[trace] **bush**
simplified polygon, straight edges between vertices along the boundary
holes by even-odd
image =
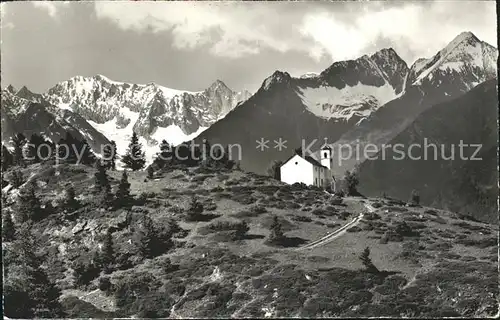
[[[9,181],[13,188],[19,188],[25,181],[22,172],[19,170],[14,170],[10,175],[9,177]]]
[[[241,194],[237,194],[232,196],[232,200],[233,200],[241,204],[246,205],[252,204],[256,202],[257,200],[249,193],[243,193]]]
[[[358,194],[357,189],[358,183],[359,185],[359,180],[357,174],[354,172],[346,171],[343,180],[345,181],[346,193],[349,195],[356,195]]]
[[[250,207],[250,212],[257,214],[262,214],[267,212],[267,210],[264,206],[260,205],[254,205]]]
[[[107,293],[111,291],[111,289],[112,285],[109,278],[107,277],[103,277],[99,278],[99,285],[98,283],[99,290],[103,291]]]
[[[295,202],[291,201],[286,201],[285,204],[285,208],[288,209],[297,209],[301,207],[300,205]]]
[[[378,208],[382,207],[382,204],[379,202],[376,202],[372,203],[372,205],[374,208]]]
[[[414,189],[411,193],[409,204],[413,206],[419,206],[420,202],[420,197],[419,193],[415,190]]]
[[[341,205],[343,203],[343,199],[340,197],[337,196],[333,198],[332,199],[330,202],[331,205]]]
[[[215,187],[209,190],[211,192],[215,192],[213,193],[219,192],[223,192],[224,190],[224,189],[218,186],[216,187]]]
[[[343,190],[339,190],[339,191],[334,192],[334,195],[337,197],[341,198],[345,197],[345,192]]]
[[[291,185],[292,189],[293,190],[298,191],[307,190],[308,188],[308,186],[304,183],[299,183],[297,182]]]
[[[484,248],[497,246],[498,241],[496,237],[492,237],[488,238],[483,238],[478,240],[472,239],[461,239],[456,242],[458,243],[467,246],[471,246],[479,248]]]
[[[247,223],[243,221],[244,222],[239,223],[233,235],[233,239],[238,240],[244,239],[247,233],[250,229]]]
[[[374,291],[380,294],[384,295],[397,294],[402,286],[404,286],[407,282],[407,281],[404,277],[396,275],[391,275],[393,276],[390,276],[385,279],[383,284],[376,287],[375,287]]]
[[[297,215],[293,215],[292,214],[291,219],[298,222],[310,222],[313,220],[310,217]]]
[[[363,215],[363,217],[364,219],[369,220],[376,220],[380,219],[380,215],[376,214],[378,213],[370,212],[368,212]]]
[[[197,198],[193,196],[189,205],[187,209],[186,210],[186,218],[185,216],[186,221],[197,221],[200,217],[202,213],[204,208],[202,204],[198,202]]]
[[[98,255],[95,253],[91,255],[84,255],[80,256],[77,260],[73,261],[72,266],[73,271],[74,269],[74,274],[77,285],[87,285],[93,280],[99,276],[101,269],[99,265],[100,263]],[[89,257],[92,255],[92,258]]]
[[[203,205],[204,206],[204,210],[209,211],[213,211],[217,209],[217,205],[211,200],[207,200],[209,201],[205,201]]]
[[[362,230],[369,231],[373,230],[374,228],[374,227],[371,223],[367,223],[362,226]],[[347,230],[348,232],[350,231],[348,230]]]
[[[220,221],[215,221],[211,223],[204,227],[205,228],[212,231],[220,231],[237,230],[243,222],[239,221],[235,221],[219,220]]]
[[[366,247],[360,256],[360,259],[365,267],[367,272],[376,273],[380,272],[379,271],[375,266],[369,256],[370,255],[370,251],[369,247]]]
[[[172,299],[164,292],[160,291],[161,282],[153,276],[147,273],[133,273],[118,281],[115,287],[114,293],[117,307],[119,307],[122,314],[121,316],[127,317],[137,313],[141,317],[155,318],[158,317],[168,317],[170,308],[173,303]]]
[[[270,233],[268,238],[268,242],[271,243],[276,244],[280,243],[285,239],[284,234],[282,229],[282,225],[279,221],[277,216],[274,216],[273,219],[272,223],[270,227]]]
[[[353,233],[358,232],[362,231],[360,230],[362,229],[356,226],[354,226],[349,228],[345,231],[348,232]]]
[[[427,209],[423,212],[430,215],[437,216],[438,214],[436,210],[431,209]]]
[[[404,237],[401,235],[391,230],[385,232],[380,240],[381,245],[382,244],[386,244],[388,242],[399,242],[403,241]]]
[[[347,219],[350,215],[350,213],[346,211],[343,211],[339,213],[339,218],[343,220]]]
[[[324,209],[316,208],[318,209],[314,209],[311,213],[316,216],[326,216],[328,214]]]

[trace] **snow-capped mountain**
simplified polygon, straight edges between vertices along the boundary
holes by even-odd
[[[360,59],[337,62],[319,74],[308,73],[296,79],[297,91],[308,111],[321,118],[349,120],[354,117],[358,121],[366,117],[381,106],[397,97],[402,91],[405,77],[408,71],[408,67],[392,48],[380,50],[371,56],[364,55]],[[262,88],[266,89],[273,83],[282,79],[271,77],[265,80]]]
[[[344,133],[384,105],[388,101],[402,93],[404,79],[408,71],[406,63],[391,49],[383,49],[370,56],[366,55],[354,60],[336,62],[319,74],[297,77],[293,77],[287,72],[277,71],[264,80],[259,90],[249,99],[201,134],[195,141],[205,138],[214,143],[239,144],[242,148],[242,159],[241,164],[244,169],[264,173],[271,160],[287,158],[294,148],[301,147],[303,142],[308,145],[316,139],[321,139],[312,148],[318,150],[326,137],[330,143],[336,140]],[[270,140],[270,145],[280,137],[286,140],[287,150],[278,150],[270,147],[263,152],[255,148],[256,141],[262,138]]]
[[[66,136],[66,133],[69,133],[79,140],[86,139],[90,146],[96,153],[100,153],[102,145],[110,143],[108,139],[91,125],[81,116],[69,110],[64,110],[50,105],[44,101],[34,101],[25,99],[16,95],[19,93],[22,95],[30,94],[28,89],[17,91],[11,87],[8,87],[1,92],[1,109],[2,143],[10,147],[10,139],[17,133],[21,133],[29,138],[33,133],[42,134],[55,143]]]
[[[408,75],[407,86],[416,85],[425,85],[426,82],[434,82],[439,87],[440,86],[439,79],[442,77],[449,77],[450,75],[461,78],[465,92],[478,84],[492,78],[496,77],[497,71],[497,64],[498,50],[487,43],[479,40],[472,32],[464,32],[459,35],[433,57],[429,59],[418,59],[412,66]]]
[[[244,169],[264,173],[271,161],[287,158],[295,147],[308,146],[315,141],[310,150],[318,150],[324,143],[326,137],[328,145],[336,141],[334,147],[346,144],[352,145],[372,143],[380,145],[389,141],[413,121],[420,113],[438,103],[460,96],[478,84],[496,76],[497,49],[479,40],[470,33],[462,33],[432,59],[419,59],[410,69],[392,48],[383,49],[370,56],[366,55],[354,60],[336,62],[317,76],[309,75],[296,78],[290,76],[287,72],[277,71],[265,80],[259,90],[248,100],[201,134],[195,141],[205,138],[214,143],[231,144],[241,144],[243,152],[241,164]],[[344,162],[336,168],[339,176],[365,158],[356,158]],[[288,150],[277,150],[272,147],[273,141],[280,138],[287,141]],[[265,152],[255,149],[256,141],[262,138],[270,141]],[[255,123],[259,124],[257,131]]]
[[[379,147],[383,144],[387,143],[403,130],[424,111],[438,104],[460,96],[464,94],[479,84],[497,77],[497,69],[498,49],[480,40],[470,32],[464,32],[455,37],[449,44],[430,59],[419,59],[412,65],[405,80],[404,94],[388,103],[342,136],[336,143],[336,147],[348,144],[352,146],[373,144]],[[342,174],[345,170],[353,168],[355,164],[364,162],[364,155],[345,161],[336,168],[338,174]]]
[[[152,83],[142,85],[113,81],[102,75],[91,77],[77,76],[56,85],[43,94],[43,100],[62,109],[69,109],[79,114],[87,120],[98,130],[111,140],[115,140],[118,152],[122,154],[126,151],[132,131],[136,132],[146,149],[146,156],[149,163],[157,151],[159,142],[164,139],[175,145],[191,139],[196,136],[215,122],[221,119],[240,102],[245,100],[250,96],[249,92],[233,92],[220,80],[215,81],[210,87],[203,91],[195,92],[177,90],[168,88]]]

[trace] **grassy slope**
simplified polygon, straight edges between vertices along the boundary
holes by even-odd
[[[84,252],[98,247],[107,228],[118,225],[124,218],[126,210],[104,211],[85,206],[76,221],[67,221],[54,214],[34,226],[38,240],[46,250],[52,252],[50,275],[64,291],[62,300],[71,316],[129,316],[152,310],[161,315],[175,317],[254,316],[346,316],[455,315],[482,316],[496,314],[497,283],[497,226],[459,219],[454,213],[426,208],[408,208],[387,199],[345,198],[342,205],[333,205],[329,196],[320,190],[295,190],[269,178],[237,171],[228,172],[196,173],[192,170],[160,173],[152,180],[147,180],[144,172],[130,172],[131,194],[149,193],[147,204],[131,207],[132,225],[113,233],[115,252],[134,252],[134,225],[141,215],[149,214],[158,225],[166,224],[169,218],[175,219],[188,235],[176,237],[176,247],[162,256],[137,262],[132,268],[115,271],[109,276],[112,282],[142,283],[136,290],[138,298],[133,306],[117,307],[113,294],[97,290],[97,279],[84,286],[75,284],[70,261]],[[54,200],[61,196],[65,183],[72,182],[83,203],[89,202],[94,170],[83,166],[64,165],[58,169],[36,165],[24,169],[26,177],[35,171],[39,181],[39,193],[44,200]],[[358,226],[329,243],[309,250],[297,251],[296,246],[317,239],[345,224],[364,210],[364,200],[379,207],[375,215],[366,216]],[[207,225],[220,221],[237,221],[243,219],[250,225],[249,235],[245,240],[233,241],[223,232],[210,232]],[[296,244],[288,248],[268,246],[265,241],[271,221],[271,215],[280,216],[286,236],[295,240]],[[216,219],[204,222],[183,222],[183,213],[192,195],[196,195]],[[373,263],[386,273],[373,275],[364,271],[358,256],[365,247],[370,247]],[[412,228],[413,236],[391,237],[391,229],[403,220]],[[120,177],[121,172],[109,172],[115,186]],[[265,208],[266,212],[251,214],[255,204]],[[171,259],[173,268],[166,267],[165,258]]]

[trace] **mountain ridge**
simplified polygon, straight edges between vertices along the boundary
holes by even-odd
[[[480,41],[471,33],[465,32],[457,36],[443,49],[436,53],[432,59],[419,59],[410,68],[406,81],[406,87],[403,95],[387,103],[384,107],[377,110],[351,130],[345,133],[335,142],[334,147],[338,148],[343,145],[348,145],[352,147],[356,145],[365,146],[372,143],[380,149],[383,144],[387,143],[411,123],[419,114],[435,105],[460,96],[481,83],[497,77],[496,70],[496,61],[498,57],[498,50],[487,43]],[[356,159],[351,158],[343,162],[343,165],[335,166],[334,169],[337,175],[342,175],[345,170],[352,170],[358,164],[364,162],[364,157],[361,153]],[[348,154],[344,153],[343,158]]]
[[[222,118],[242,100],[247,99],[250,95],[249,91],[234,92],[220,79],[215,80],[207,89],[195,92],[168,88],[155,83],[141,84],[134,84],[115,81],[103,75],[99,74],[91,77],[75,76],[52,87],[42,94],[33,93],[24,86],[20,91],[11,86],[5,89],[16,97],[52,105],[61,110],[73,111],[81,116],[100,132],[116,142],[118,153],[123,154],[126,150],[132,131],[136,132],[140,138],[140,142],[144,145],[148,162],[152,161],[160,142],[164,139],[174,145],[178,144],[195,136],[212,124]]]
[[[413,189],[419,190],[422,204],[471,215],[478,219],[490,222],[498,221],[498,209],[496,199],[498,195],[497,180],[490,174],[496,170],[496,147],[498,136],[496,119],[498,100],[496,80],[492,79],[478,85],[465,94],[454,99],[437,105],[423,112],[403,131],[390,141],[390,145],[418,145],[422,147],[412,149],[412,160],[407,157],[400,160],[394,160],[394,150],[387,149],[383,160],[379,151],[377,160],[367,160],[360,165],[358,172],[361,192],[367,196],[378,195],[384,192],[391,196],[403,199],[409,196]],[[458,148],[461,140],[467,145],[481,146],[477,155],[475,147],[466,147],[459,155]],[[435,151],[432,147],[424,150],[426,144],[438,145]],[[390,174],[397,171],[397,175]]]
[[[390,48],[379,50],[370,56],[364,55],[358,59],[335,62],[319,74],[295,78],[285,71],[276,71],[262,82],[261,86],[252,97],[201,134],[195,141],[199,142],[203,139],[224,144],[241,144],[246,154],[242,160],[242,166],[248,170],[263,173],[271,161],[286,159],[294,148],[301,147],[304,140],[306,146],[316,139],[320,142],[314,146],[314,150],[319,150],[325,137],[335,147],[343,144],[366,143],[380,144],[388,141],[407,126],[424,110],[436,104],[458,96],[466,92],[479,83],[496,76],[491,59],[495,60],[498,55],[496,48],[480,41],[481,51],[488,51],[484,58],[487,63],[473,64],[479,60],[470,58],[462,63],[465,67],[451,70],[441,70],[432,64],[428,68],[434,67],[421,84],[413,84],[411,73],[422,61],[418,60],[410,67]],[[281,137],[288,142],[288,150],[278,152],[271,147],[264,152],[255,151],[256,141],[262,138],[272,141]],[[346,169],[352,169],[358,162],[352,160],[334,168],[335,175],[342,176]],[[460,35],[450,42],[466,43],[463,48],[478,47],[477,42],[467,43],[467,38]],[[260,123],[259,132],[253,132],[252,123]],[[433,58],[442,65],[439,51]]]

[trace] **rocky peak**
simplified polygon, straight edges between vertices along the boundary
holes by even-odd
[[[496,62],[498,55],[498,50],[489,44],[480,40],[472,32],[463,32],[457,36],[445,47],[437,53],[434,57],[427,59],[419,59],[412,65],[406,86],[413,85],[420,85],[424,82],[435,81],[434,79],[446,76],[451,79],[460,78],[464,85],[462,90],[468,90],[477,84],[492,78],[496,76]]]
[[[224,82],[218,79],[214,82],[213,82],[207,90],[209,93],[213,93],[230,94],[232,91]]]
[[[458,35],[448,44],[444,50],[450,51],[450,49],[451,49],[462,43],[470,45],[474,45],[476,43],[481,42],[472,32],[468,31],[464,32],[463,32]]]
[[[341,89],[347,86],[352,87],[359,83],[370,86],[381,87],[387,84],[397,93],[402,92],[403,82],[408,70],[406,63],[399,57],[393,49],[383,49],[370,56],[364,55],[357,59],[336,62],[326,69],[320,74],[320,78],[323,84]]]
[[[269,77],[265,79],[261,87],[265,89],[263,90],[268,90],[272,85],[280,83],[289,83],[291,79],[291,77],[289,73],[288,72],[284,72],[277,70]]]
[[[403,90],[404,80],[409,70],[408,66],[404,60],[397,54],[393,48],[384,48],[371,55],[370,58],[378,67],[383,74],[386,79],[395,90],[396,93],[398,94]]]
[[[9,84],[4,90],[12,94],[15,94],[16,92],[16,91],[15,87]]]
[[[17,90],[16,96],[29,100],[33,101],[38,102],[41,100],[41,95],[36,93],[34,93],[31,91],[25,86],[23,86],[18,92]]]

